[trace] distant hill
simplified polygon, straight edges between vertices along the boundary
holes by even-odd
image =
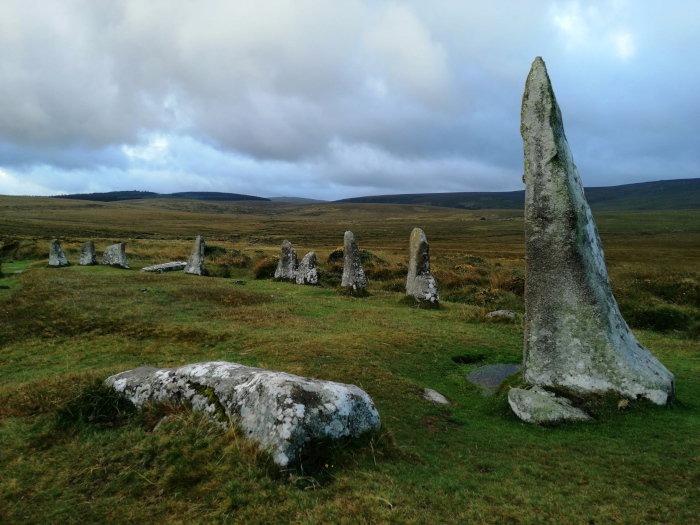
[[[307,198],[297,197],[286,197],[270,197],[269,200],[277,202],[289,203],[298,204],[306,204],[323,203],[328,201]]]
[[[60,195],[52,196],[56,198],[84,200],[106,202],[129,200],[154,199],[183,199],[209,201],[243,201],[247,200],[264,201],[270,201],[270,199],[260,197],[230,193],[214,192],[181,192],[169,194],[162,194],[146,191],[112,191],[114,192],[78,194]]]
[[[678,209],[700,209],[700,179],[678,179],[605,187],[593,187],[585,188],[585,195],[592,208],[599,211],[632,211]],[[513,191],[511,192],[465,192],[389,195],[360,197],[340,200],[334,202],[361,203],[381,203],[427,205],[473,210],[488,209],[524,209],[524,191]]]

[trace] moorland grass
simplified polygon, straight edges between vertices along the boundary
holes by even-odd
[[[676,375],[677,401],[664,408],[633,400],[621,411],[616,395],[581,399],[596,417],[592,423],[547,428],[525,425],[512,414],[506,399],[508,387],[520,384],[516,374],[492,397],[485,397],[463,377],[483,363],[518,363],[522,358],[522,279],[524,267],[522,223],[517,214],[370,205],[248,206],[232,203],[107,203],[92,207],[74,201],[0,198],[1,247],[4,274],[0,300],[0,523],[695,523],[700,509],[700,357],[694,324],[658,324],[658,309],[698,318],[700,216],[695,212],[596,214],[615,292],[639,339]],[[175,366],[204,360],[223,360],[358,385],[372,396],[383,420],[382,433],[350,443],[321,444],[292,471],[282,472],[234,428],[224,430],[182,406],[150,406],[134,415],[98,385],[108,375],[139,366]],[[81,242],[92,237],[99,249],[127,237],[127,255],[133,268],[187,257],[198,232],[217,248],[205,260],[211,278],[176,273],[150,274],[101,266],[46,269],[49,235],[72,235],[62,241],[69,260],[77,261]],[[423,227],[431,242],[432,265],[440,286],[442,308],[428,311],[403,304],[409,233],[414,226]],[[316,288],[255,278],[255,266],[278,253],[281,240],[289,237],[300,254],[313,249],[331,282]],[[333,262],[325,263],[349,226],[362,249],[377,257],[366,298],[337,295]],[[436,407],[420,397],[423,388],[434,388],[454,401],[451,407]],[[518,312],[518,320],[490,320],[483,314],[501,306]]]

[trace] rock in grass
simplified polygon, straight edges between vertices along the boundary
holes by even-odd
[[[305,284],[309,284],[314,285],[318,283],[318,276],[316,268],[317,262],[315,252],[310,252],[305,255],[300,263],[296,272],[296,284],[302,285]]]
[[[296,280],[296,274],[299,263],[297,253],[290,241],[284,240],[281,246],[279,259],[277,267],[275,271],[274,277],[287,280]]]
[[[496,310],[498,311],[493,311],[489,312],[484,316],[487,318],[491,318],[506,317],[514,319],[517,318],[517,314],[515,312],[508,310]]]
[[[539,387],[536,386],[528,390],[513,387],[508,394],[508,402],[515,414],[522,420],[526,422],[536,424],[553,425],[565,422],[578,422],[592,420],[584,411],[573,406],[569,400],[558,396]]]
[[[249,367],[230,362],[206,362],[165,369],[142,367],[109,377],[106,383],[125,395],[138,407],[149,401],[162,401],[191,404],[193,409],[203,411],[222,424],[235,423],[263,449],[269,451],[278,465],[285,466],[298,457],[302,450],[315,440],[327,438],[354,437],[380,428],[380,417],[370,397],[356,386],[302,377],[280,372]]]
[[[101,264],[106,265],[117,265],[123,268],[129,269],[129,267],[125,253],[125,243],[117,243],[106,248],[103,254]]]
[[[184,269],[184,273],[196,275],[202,276],[204,272],[203,266],[205,250],[205,241],[203,236],[198,235],[195,240],[194,246],[189,259]]]
[[[79,263],[80,266],[89,266],[98,264],[94,243],[93,241],[87,241],[82,245]]]
[[[428,388],[423,389],[422,397],[426,400],[431,402],[437,405],[451,405],[450,400],[443,395],[436,391]]]
[[[409,265],[406,288],[406,294],[413,296],[421,301],[425,301],[437,305],[439,302],[439,298],[436,281],[430,272],[430,266],[429,245],[426,237],[422,229],[418,228],[414,228],[410,236],[409,253]]]
[[[557,385],[583,393],[613,391],[632,398],[641,397],[658,404],[667,403],[674,396],[674,376],[634,336],[623,319],[611,290],[601,242],[566,139],[561,115],[543,60],[538,57],[534,62],[526,83],[521,112],[521,129],[524,145],[526,197],[525,202],[526,244],[527,255],[525,300],[526,312],[524,367],[524,381],[549,387]]]
[[[49,251],[49,266],[56,267],[67,266],[68,262],[62,249],[60,243],[57,239],[53,239],[50,244]]]
[[[342,287],[352,288],[353,291],[365,289],[367,285],[367,280],[362,266],[361,255],[353,234],[351,231],[346,231],[344,235],[344,242],[343,259],[344,263],[341,284]]]
[[[174,261],[172,262],[164,263],[147,267],[142,268],[140,272],[148,272],[161,273],[171,271],[179,271],[184,270],[188,263],[181,261]]]

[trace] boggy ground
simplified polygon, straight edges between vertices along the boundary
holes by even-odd
[[[678,400],[667,408],[636,401],[620,412],[616,396],[585,401],[598,417],[593,423],[547,428],[524,425],[509,411],[505,385],[495,397],[485,397],[463,377],[481,363],[519,363],[522,352],[522,321],[489,321],[483,313],[506,307],[522,314],[523,226],[520,212],[468,211],[396,205],[293,205],[190,202],[91,203],[48,199],[0,197],[0,257],[2,261],[0,304],[0,523],[695,523],[700,509],[700,355],[698,348],[700,313],[700,214],[694,211],[596,214],[615,292],[634,333],[677,376]],[[142,365],[171,366],[206,360],[224,360],[358,385],[372,396],[383,419],[382,433],[335,446],[323,444],[294,471],[282,473],[233,429],[225,433],[181,407],[156,406],[138,415],[98,384],[110,374]],[[426,231],[444,305],[438,310],[412,308],[402,301],[409,234],[416,225]],[[321,264],[323,288],[305,287],[261,278],[286,237],[301,255],[315,249]],[[352,229],[366,255],[370,297],[356,298],[337,294],[338,264],[325,262],[340,244],[344,230]],[[187,257],[196,234],[204,234],[209,248],[205,265],[211,277],[138,273],[139,267]],[[81,242],[93,238],[99,254],[108,244],[125,239],[132,270],[76,266]],[[71,267],[46,268],[51,237],[61,236]],[[437,408],[419,397],[423,387],[435,388],[455,402],[450,408]],[[154,433],[152,428],[167,413],[168,420]]]

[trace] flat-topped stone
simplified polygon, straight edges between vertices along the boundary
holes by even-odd
[[[131,268],[128,264],[125,252],[125,247],[126,243],[117,243],[106,248],[103,254],[101,264],[106,265],[117,265],[123,268],[127,269]]]
[[[165,369],[142,367],[109,377],[106,383],[125,395],[139,408],[146,402],[161,401],[191,404],[193,409],[203,411],[222,424],[235,423],[263,449],[269,451],[277,464],[284,466],[298,457],[302,450],[316,440],[329,438],[354,437],[380,428],[380,417],[370,397],[357,386],[297,376],[281,372],[250,367],[228,362],[206,362]]]
[[[435,279],[430,270],[429,244],[423,230],[419,228],[414,228],[410,236],[409,251],[409,264],[406,288],[406,294],[413,296],[420,300],[435,304],[439,304],[439,296]]]
[[[525,297],[526,309],[524,363],[524,381],[543,386],[561,386],[581,393],[613,391],[631,398],[641,397],[658,404],[667,403],[674,395],[674,376],[635,337],[622,317],[610,286],[602,245],[565,135],[562,117],[543,60],[538,57],[533,63],[522,100],[521,131],[524,147],[525,181],[526,276]]]
[[[54,239],[50,242],[49,253],[49,266],[56,267],[67,266],[68,262],[62,249],[60,243],[58,239]]]
[[[142,268],[140,272],[150,272],[161,273],[171,271],[180,271],[186,268],[187,263],[182,261],[175,261],[171,262],[165,263]]]
[[[195,240],[194,246],[189,259],[184,268],[184,273],[200,276],[204,274],[204,267],[203,267],[205,252],[205,241],[203,236],[198,235]]]
[[[570,400],[560,397],[537,386],[528,389],[512,388],[508,394],[508,402],[515,414],[522,420],[529,423],[545,425],[554,425],[566,422],[581,422],[593,419],[582,410],[573,406]]]

